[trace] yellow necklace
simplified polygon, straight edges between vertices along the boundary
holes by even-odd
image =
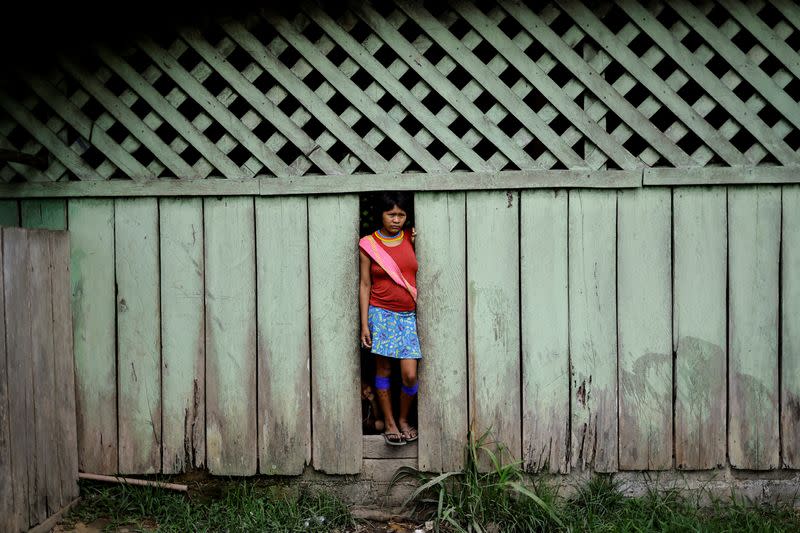
[[[374,234],[378,239],[385,243],[393,243],[400,242],[403,238],[404,234],[403,230],[399,231],[398,234],[392,237],[387,237],[383,235],[379,229]]]

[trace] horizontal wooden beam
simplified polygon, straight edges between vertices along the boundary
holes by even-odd
[[[800,166],[752,167],[653,168],[632,170],[541,170],[481,172],[423,173],[398,173],[277,177],[261,176],[249,179],[228,179],[217,177],[195,180],[183,180],[164,178],[137,182],[122,180],[16,183],[0,184],[0,198],[92,197],[179,196],[279,196],[354,193],[386,190],[441,191],[558,188],[632,188],[646,186],[777,184],[800,183]]]
[[[800,166],[758,166],[756,167],[708,167],[686,168],[650,168],[644,170],[643,186],[706,185],[732,185],[800,183]]]
[[[201,180],[160,179],[137,182],[125,180],[81,181],[50,183],[16,183],[0,185],[0,197],[10,198],[49,197],[119,197],[142,196],[235,196],[239,195],[266,196],[349,193],[388,190],[433,191],[550,188],[628,188],[641,186],[642,170],[594,170],[540,170],[484,172],[420,173],[400,173],[278,177],[260,177],[240,180],[209,177]]]

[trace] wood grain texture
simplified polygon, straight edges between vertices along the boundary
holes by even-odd
[[[113,200],[75,199],[68,202],[68,213],[71,242],[71,276],[78,440],[80,471],[111,474],[118,470],[115,329],[114,205]]]
[[[617,276],[618,306],[619,468],[629,470],[663,470],[672,468],[672,346],[671,191],[667,187],[618,192],[618,223]]]
[[[256,244],[258,323],[258,423],[259,453],[261,474],[299,475],[311,460],[310,338],[309,330],[308,221],[307,199],[302,197],[256,198]]]
[[[14,227],[20,225],[19,214],[19,202],[16,200],[0,200],[0,226],[7,226]]]
[[[115,258],[117,294],[117,338],[118,364],[117,368],[119,443],[119,473],[144,474],[161,472],[161,350],[160,327],[158,205],[156,198],[115,199]]]
[[[70,503],[79,495],[77,482],[78,468],[78,449],[76,424],[75,377],[70,281],[70,238],[66,231],[49,232],[51,257],[50,284],[52,292],[54,365],[56,379],[55,394],[56,431],[58,448],[58,467],[61,489],[61,508]]]
[[[5,228],[3,232],[3,259],[5,308],[14,312],[6,315],[7,380],[9,403],[9,413],[10,443],[11,481],[13,496],[13,524],[16,531],[25,531],[31,525],[36,523],[36,512],[31,512],[30,505],[35,501],[36,485],[34,465],[35,459],[35,433],[33,403],[33,378],[31,325],[32,313],[32,304],[30,296],[31,275],[29,242],[25,231],[17,228]]]
[[[21,208],[21,217],[22,227],[55,230],[65,230],[67,226],[66,213],[67,215],[66,201],[62,199],[43,199],[41,200],[23,200],[20,202]]]
[[[162,394],[162,469],[164,473],[176,473],[205,465],[205,336],[204,301],[203,206],[200,198],[174,199],[164,198],[159,201],[160,232],[161,328],[162,353],[161,364]]]
[[[356,195],[309,197],[308,201],[311,337],[312,418],[314,423],[312,439],[312,457],[314,468],[330,474],[354,474],[360,471],[362,463],[362,451],[360,417],[358,338],[358,244],[359,201]]]
[[[470,387],[470,426],[478,437],[489,429],[494,440],[505,446],[514,459],[521,459],[521,444],[519,292],[519,198],[516,192],[467,192],[466,202],[467,234],[467,311],[468,356]],[[485,455],[482,467],[489,468]]]
[[[55,384],[53,346],[52,296],[50,284],[50,245],[48,233],[43,230],[31,230],[26,232],[30,253],[30,279],[29,296],[31,303],[31,321],[29,325],[31,333],[32,350],[29,362],[32,366],[33,382],[32,394],[34,414],[33,422],[35,431],[35,459],[32,465],[35,479],[35,499],[32,503],[32,522],[39,523],[60,509],[60,480],[57,467],[58,458],[55,427],[55,399],[54,394]]]
[[[617,349],[616,316],[616,192],[584,191],[569,192],[569,295],[571,379],[570,395],[571,429],[571,467],[576,468],[592,468],[600,472],[614,472],[618,468],[617,437]]]
[[[781,278],[781,325],[782,339],[781,398],[782,450],[783,466],[790,468],[800,468],[800,324],[797,319],[800,315],[800,186],[787,186],[782,189]]]
[[[11,409],[8,386],[9,371],[6,346],[6,329],[4,275],[4,269],[5,265],[2,240],[2,232],[0,232],[0,341],[0,392],[0,481],[0,528],[4,531],[13,531],[16,526],[15,520],[13,472],[12,467],[12,446],[10,422],[11,418],[10,414]],[[14,437],[17,438],[16,431]]]
[[[204,199],[204,222],[206,285],[206,436],[207,464],[210,471],[218,475],[254,475],[257,469],[256,401],[256,311],[254,207],[252,198]]]
[[[457,470],[464,466],[463,448],[468,431],[466,333],[466,206],[464,193],[416,193],[414,200],[414,213],[418,235],[415,244],[419,265],[417,284],[419,292],[417,306],[418,329],[423,357],[419,367],[419,381],[420,385],[418,406],[419,438],[419,468],[424,471],[441,472]]]
[[[520,252],[522,376],[522,449],[525,468],[530,471],[568,472],[569,384],[568,269],[567,241],[568,233],[567,190],[527,191],[522,192],[520,222]]]
[[[676,468],[689,470],[710,469],[723,466],[726,459],[726,407],[727,401],[726,320],[727,226],[726,189],[722,187],[706,188],[681,187],[673,190],[674,262],[673,340],[675,355],[675,452]]]
[[[728,445],[730,465],[736,468],[759,470],[767,470],[779,467],[778,368],[778,312],[780,213],[780,188],[765,186],[730,189],[728,194],[729,274],[729,370]]]

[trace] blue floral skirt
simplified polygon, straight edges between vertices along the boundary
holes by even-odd
[[[417,332],[415,311],[401,312],[396,312],[373,306],[369,306],[368,313],[368,324],[372,339],[372,353],[398,359],[418,359],[422,358]]]

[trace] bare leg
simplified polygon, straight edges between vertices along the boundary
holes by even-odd
[[[394,420],[391,402],[390,389],[377,389],[376,392],[377,399],[384,416],[385,431],[388,435],[394,433],[399,434],[400,432]],[[380,355],[376,355],[376,375],[383,377],[390,377],[391,373],[391,361],[387,358]]]
[[[403,432],[404,438],[414,438],[417,434],[417,429],[410,425],[408,421],[410,409],[417,395],[409,395],[401,391],[400,396],[400,410],[398,423],[401,431]],[[418,361],[415,359],[404,359],[400,361],[402,382],[405,387],[412,387],[417,384],[417,365]]]

